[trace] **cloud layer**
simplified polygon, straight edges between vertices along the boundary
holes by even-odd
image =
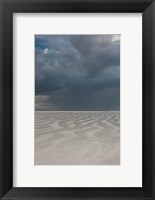
[[[35,80],[36,110],[107,110],[119,110],[120,106],[120,35],[35,35]]]

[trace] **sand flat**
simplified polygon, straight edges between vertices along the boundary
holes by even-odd
[[[35,111],[35,156],[34,164],[37,165],[120,165],[120,111],[99,111],[101,112],[93,111],[72,111],[63,111],[59,112],[53,111]]]

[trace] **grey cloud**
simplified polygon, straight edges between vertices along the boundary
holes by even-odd
[[[67,36],[69,35],[56,36],[52,35],[50,36],[35,36],[48,46],[43,48],[35,48],[35,86],[36,96],[49,96],[48,101],[39,104],[36,109],[45,109],[47,108],[53,110],[115,110],[119,109],[119,99],[120,91],[119,93],[120,77],[120,44],[119,35],[75,35]],[[48,49],[47,53],[43,50],[46,48]],[[39,44],[35,45],[38,47]]]

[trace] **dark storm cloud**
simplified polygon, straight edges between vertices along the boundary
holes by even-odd
[[[50,35],[35,35],[35,81],[36,103],[36,109],[39,110],[118,110],[120,105],[120,90],[119,92],[120,84],[120,35],[62,35],[58,36]]]

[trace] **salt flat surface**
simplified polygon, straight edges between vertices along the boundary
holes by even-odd
[[[63,112],[47,111],[35,111],[35,159],[34,161],[35,165],[120,165],[120,111],[104,111],[100,112],[94,111]]]

